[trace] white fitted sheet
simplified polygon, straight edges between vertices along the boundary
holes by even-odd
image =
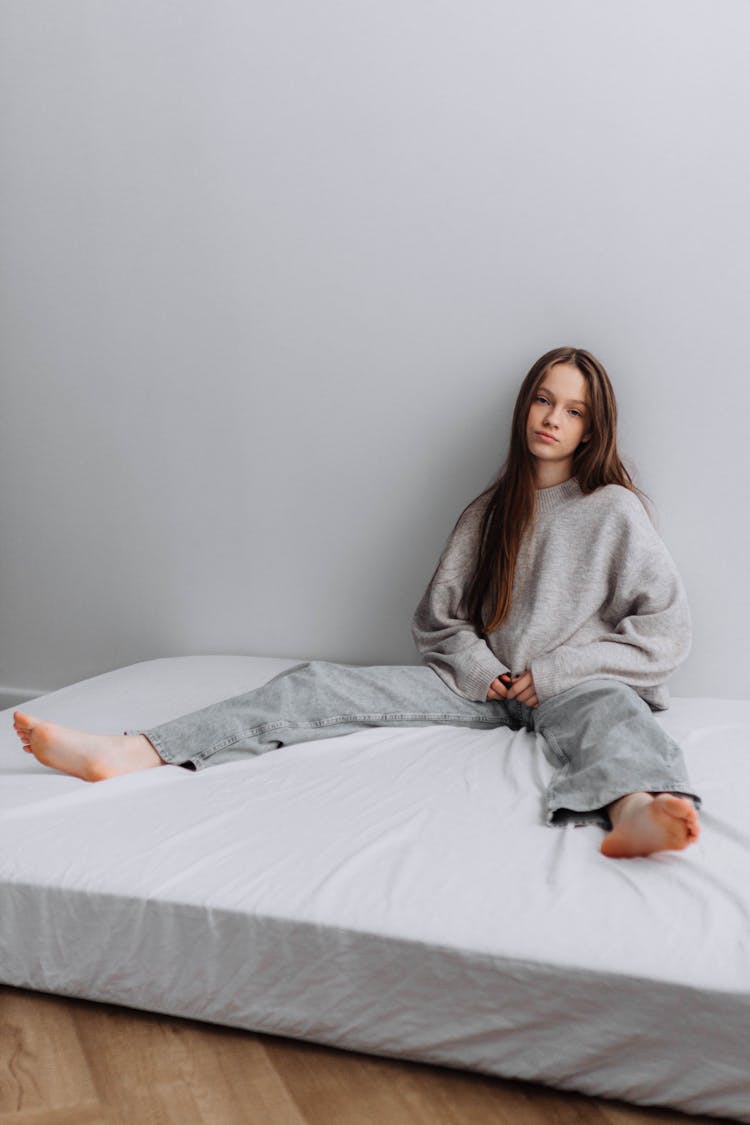
[[[598,828],[548,828],[543,822],[543,791],[551,769],[532,734],[450,728],[372,729],[194,773],[170,766],[92,785],[46,770],[19,749],[7,710],[0,725],[0,978],[4,983],[318,1041],[340,1047],[463,1067],[621,1099],[750,1121],[750,837],[744,809],[750,786],[750,701],[678,700],[658,719],[683,745],[693,783],[704,798],[702,839],[685,852],[619,862],[600,856]],[[209,656],[158,659],[108,673],[39,698],[25,709],[70,725],[108,732],[149,726],[257,685],[296,661]]]

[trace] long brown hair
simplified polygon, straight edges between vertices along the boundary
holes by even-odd
[[[617,409],[615,395],[604,366],[588,351],[571,347],[560,347],[547,352],[534,363],[521,385],[514,408],[509,454],[496,481],[484,495],[490,496],[481,522],[478,554],[464,596],[465,612],[480,635],[486,635],[499,627],[509,612],[517,558],[524,534],[534,520],[536,487],[532,456],[528,449],[526,429],[529,410],[541,381],[550,368],[562,362],[575,365],[587,381],[590,438],[578,445],[573,458],[573,473],[583,493],[589,493],[607,484],[618,484],[640,494],[618,454],[616,437]]]

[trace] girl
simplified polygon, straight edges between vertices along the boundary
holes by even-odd
[[[685,847],[698,838],[698,797],[692,792],[680,749],[651,715],[669,705],[665,680],[690,650],[690,619],[684,590],[671,558],[652,525],[616,449],[616,402],[606,370],[587,350],[560,347],[542,355],[525,377],[514,409],[509,457],[496,483],[463,511],[413,619],[413,634],[426,666],[360,668],[313,661],[293,668],[259,688],[146,731],[112,735],[86,734],[15,711],[13,723],[25,749],[41,762],[86,780],[98,780],[167,763],[198,769],[302,741],[345,734],[367,725],[461,725],[484,729],[503,726],[538,731],[557,770],[547,791],[548,824],[599,822],[607,831],[600,850],[609,857],[639,856]]]

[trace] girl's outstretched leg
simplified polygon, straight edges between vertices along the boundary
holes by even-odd
[[[617,858],[647,856],[663,850],[681,850],[698,839],[700,829],[697,813],[692,801],[687,798],[668,793],[653,794],[641,792],[629,794],[610,805],[608,811],[613,827],[602,843],[600,850],[606,856]]]
[[[145,735],[109,735],[93,734],[69,728],[16,711],[14,715],[14,727],[26,751],[34,755],[40,763],[86,781],[98,781],[164,764]]]
[[[415,666],[360,667],[314,662],[292,667],[253,691],[218,702],[150,729],[115,735],[89,734],[15,712],[15,727],[23,744],[42,763],[88,781],[100,780],[163,764],[184,765],[194,769],[256,756],[283,746],[347,734],[366,727],[395,726],[454,725],[488,729],[522,723],[503,702],[472,702],[454,694],[430,668]]]

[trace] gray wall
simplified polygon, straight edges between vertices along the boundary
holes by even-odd
[[[619,392],[622,448],[657,507],[659,526],[686,579],[695,615],[693,656],[672,681],[678,695],[750,696],[745,640],[750,621],[746,560],[750,541],[741,489],[748,470],[750,399],[747,374],[749,5],[743,0],[378,0],[267,0],[4,0],[0,6],[0,129],[2,165],[0,313],[1,407],[0,684],[19,690],[48,690],[117,666],[168,654],[235,652],[374,662],[412,661],[409,619],[459,509],[491,479],[504,455],[511,407],[521,376],[540,353],[563,342],[589,347],[605,361]]]

